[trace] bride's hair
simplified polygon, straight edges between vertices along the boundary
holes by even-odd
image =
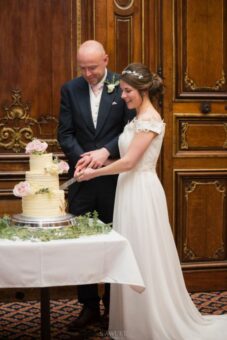
[[[145,65],[140,63],[132,63],[127,66],[122,72],[120,79],[124,81],[134,88],[138,90],[141,94],[141,96],[144,91],[148,91],[150,99],[152,99],[155,97],[159,97],[163,92],[164,84],[163,86],[163,81],[161,77],[155,73],[150,72],[149,68]]]

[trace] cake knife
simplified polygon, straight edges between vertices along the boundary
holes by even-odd
[[[65,190],[66,189],[72,184],[78,180],[74,177],[70,179],[63,183],[60,187],[61,190]]]

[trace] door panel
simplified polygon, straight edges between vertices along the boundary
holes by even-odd
[[[204,1],[176,0],[170,4],[163,0],[164,29],[165,53],[164,63],[167,92],[164,104],[164,113],[167,124],[167,132],[165,141],[164,164],[164,185],[166,189],[175,238],[186,280],[189,290],[227,289],[227,283],[227,228],[226,219],[227,203],[226,199],[227,183],[227,94],[226,74],[227,70],[226,41],[227,24],[226,19],[226,2],[221,0],[217,1],[213,0]],[[166,19],[168,10],[173,12],[172,20],[167,23]],[[167,167],[171,170],[172,176],[168,176]],[[170,44],[171,36],[175,37]]]
[[[186,1],[179,0],[175,2],[174,14],[175,13],[174,27],[175,31],[175,47],[176,58],[175,62],[177,75],[175,93],[175,98],[191,98],[193,101],[196,98],[220,99],[222,98],[226,99],[227,92],[226,73],[227,64],[226,51],[226,42],[227,23],[226,12],[227,14],[226,2],[222,0],[201,0],[197,2],[188,0]]]

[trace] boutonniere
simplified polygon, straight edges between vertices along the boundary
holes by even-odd
[[[106,85],[107,83],[107,91],[108,93],[112,93],[115,89],[115,87],[119,85],[120,81],[119,83],[119,79],[115,80],[115,75],[113,75],[113,77],[111,81],[106,80],[105,83]]]

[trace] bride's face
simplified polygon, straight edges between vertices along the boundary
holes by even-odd
[[[120,82],[120,86],[122,90],[122,96],[121,94],[122,99],[126,102],[128,109],[135,109],[139,108],[142,103],[142,99],[140,94],[139,91],[134,88],[122,80]]]

